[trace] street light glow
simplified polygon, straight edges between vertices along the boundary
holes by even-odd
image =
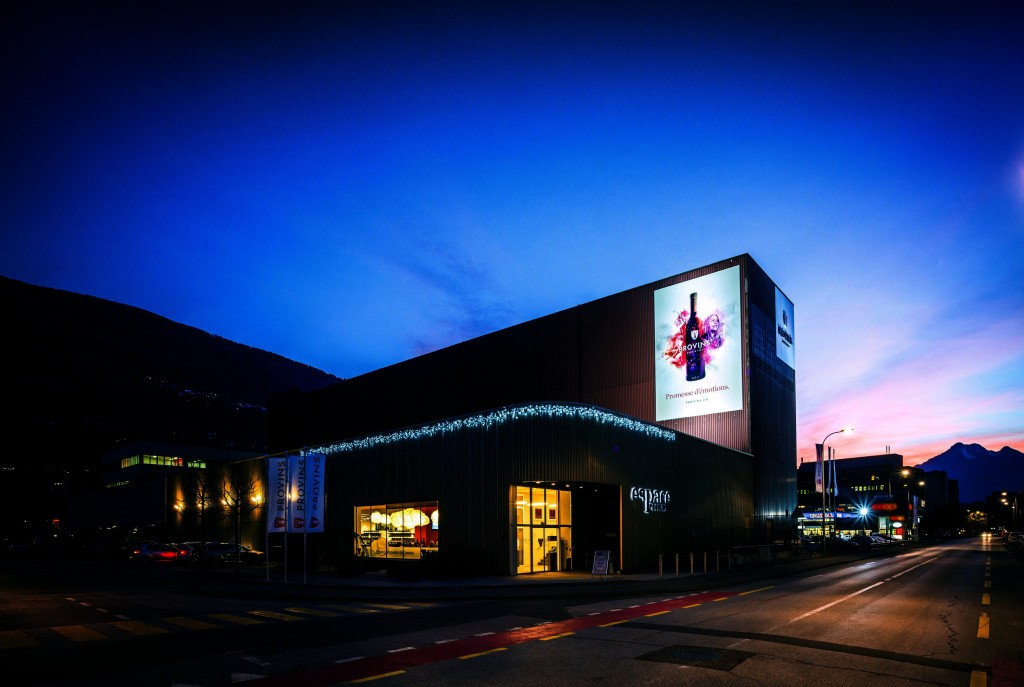
[[[821,478],[822,494],[822,555],[826,555],[826,539],[827,535],[826,520],[827,501],[828,494],[836,489],[836,484],[833,484],[827,488],[825,486],[828,480],[827,471],[822,470]],[[824,451],[827,439],[831,436],[836,434],[855,431],[853,427],[845,427],[838,430],[831,432],[824,437],[820,444],[822,451]],[[833,527],[835,527],[835,516],[833,516]],[[819,460],[822,458],[821,453],[819,452]]]

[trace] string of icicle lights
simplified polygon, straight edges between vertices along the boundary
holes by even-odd
[[[484,414],[449,420],[417,428],[399,430],[394,432],[307,449],[303,453],[333,454],[369,448],[401,441],[428,438],[438,434],[457,431],[463,429],[486,428],[520,419],[543,417],[578,418],[604,424],[611,424],[617,427],[641,433],[668,441],[675,441],[675,433],[660,427],[635,420],[592,407],[554,404],[541,404],[510,407]]]

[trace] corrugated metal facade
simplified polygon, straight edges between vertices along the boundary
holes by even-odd
[[[664,427],[728,448],[753,455],[753,482],[749,493],[736,494],[724,467],[699,460],[708,454],[703,448],[684,458],[666,459],[687,486],[710,522],[744,502],[749,536],[757,544],[785,534],[787,514],[796,506],[795,384],[793,370],[775,356],[775,285],[749,255],[742,255],[480,337],[306,394],[287,394],[271,400],[269,419],[271,450],[280,452],[381,433],[519,404],[551,402],[587,404],[655,424],[655,370],[654,295],[656,290],[735,266],[739,268],[744,409],[661,422]],[[439,447],[402,448],[402,457],[373,458],[374,470],[359,474],[346,489],[362,491],[358,501],[442,498],[458,518],[446,521],[450,527],[482,528],[465,531],[468,542],[479,543],[507,535],[507,514],[488,500],[506,500],[508,485],[518,480],[590,481],[622,485],[622,477],[611,468],[586,463],[596,438],[591,427],[571,428],[583,436],[566,435],[566,425],[540,425],[503,443],[488,444],[485,436]],[[422,477],[430,472],[425,462],[446,473],[454,469],[462,481],[449,487]],[[649,552],[651,532],[637,531],[624,540]],[[458,489],[475,484],[474,499]]]
[[[748,542],[746,532],[752,507],[753,464],[750,455],[669,431],[667,438],[585,415],[595,409],[577,405],[582,414],[565,413],[565,406],[546,405],[510,408],[506,419],[492,423],[462,424],[458,428],[413,439],[397,439],[359,448],[321,447],[328,452],[327,487],[329,495],[327,521],[343,531],[357,505],[438,500],[443,546],[474,552],[491,572],[509,574],[515,524],[508,511],[510,485],[532,483],[573,490],[593,485],[622,485],[622,502],[601,501],[592,508],[622,509],[622,532],[612,556],[617,569],[654,568],[659,552],[669,560],[673,555],[720,549]],[[644,513],[641,504],[627,498],[631,487],[654,488],[671,493],[671,502],[665,513]],[[585,520],[601,515],[583,510],[584,499],[574,503],[574,518],[582,531]],[[583,552],[600,548],[603,542],[582,538],[575,545]]]

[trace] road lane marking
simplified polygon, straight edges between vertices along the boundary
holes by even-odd
[[[796,617],[786,623],[786,625],[803,619],[857,596],[881,585],[887,582],[895,579],[929,563],[934,562],[940,556],[936,556],[903,571],[832,602]]]
[[[458,657],[459,660],[465,660],[474,658],[497,652],[507,650],[507,647],[497,647],[491,649],[461,656]]]
[[[881,585],[885,582],[881,581],[874,584],[834,601],[830,603],[808,612],[790,620],[785,624],[790,624],[808,617],[861,594]]]
[[[989,617],[986,613],[982,613],[979,618],[977,638],[989,639]]]
[[[765,587],[757,589],[739,593],[740,596],[751,594],[769,589],[770,589],[774,586],[767,586],[769,587]]]
[[[660,615],[669,613],[671,611],[667,610],[662,610],[664,611],[660,611],[648,614],[645,614],[645,617],[652,617]]]
[[[406,671],[402,670],[394,671],[352,680],[349,682],[354,683],[363,683],[379,679],[403,674]]]
[[[978,671],[976,670],[971,672],[969,687],[987,687],[987,673],[984,671]]]
[[[630,619],[624,619],[602,624],[597,626],[604,628],[609,627],[623,623],[630,622]]]
[[[990,605],[990,594],[988,593],[983,593],[982,598],[982,604],[985,605]]]
[[[560,638],[567,637],[576,633],[572,631],[561,633],[559,634],[551,635],[539,638],[539,641],[547,641]]]

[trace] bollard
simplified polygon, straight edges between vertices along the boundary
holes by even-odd
[[[716,572],[720,572],[720,552],[716,550]]]
[[[679,575],[679,553],[675,554],[675,572],[677,578]]]
[[[691,577],[694,573],[694,555],[692,551],[690,554],[690,571]]]
[[[658,562],[659,578],[660,580],[663,576],[663,555],[659,554],[658,558]]]
[[[704,573],[706,574],[708,571],[708,559],[707,553],[705,550],[704,555]]]

